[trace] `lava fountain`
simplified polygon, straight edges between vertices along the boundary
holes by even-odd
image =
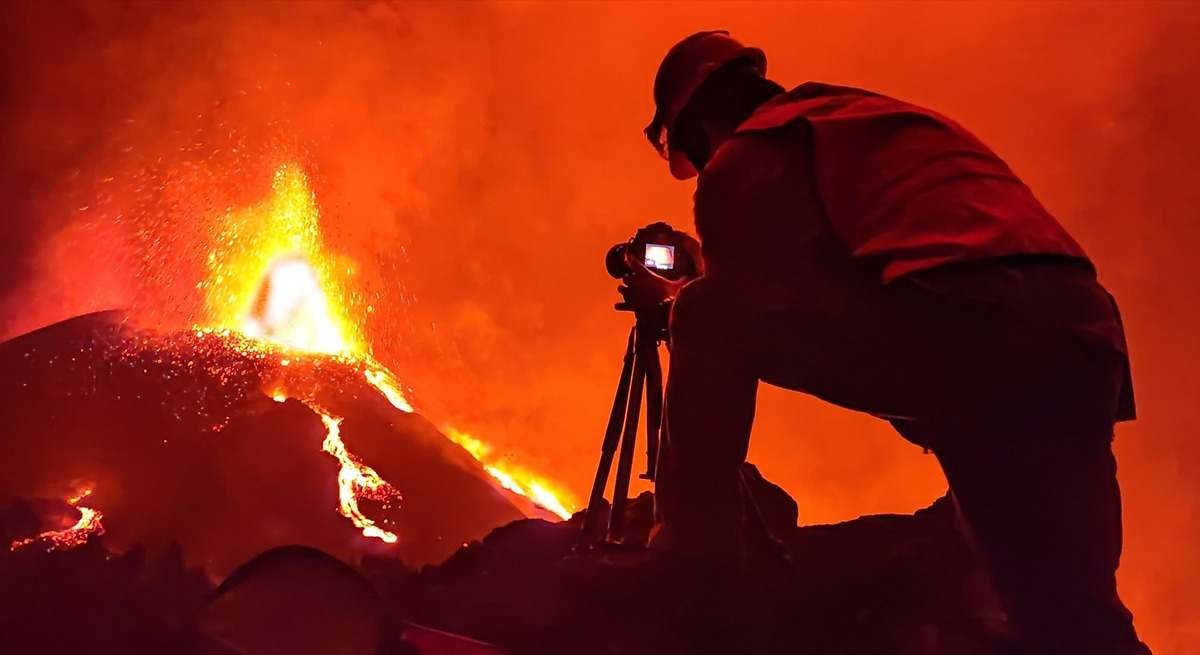
[[[301,353],[319,353],[338,357],[360,368],[366,381],[379,391],[397,411],[414,411],[395,375],[371,356],[347,305],[351,295],[336,274],[340,269],[322,247],[319,226],[319,210],[304,173],[297,166],[288,164],[275,171],[271,197],[264,203],[239,212],[228,213],[216,247],[208,256],[209,276],[200,286],[205,292],[210,322],[204,330],[235,331],[254,341]],[[320,415],[328,431],[323,449],[341,462],[340,485],[341,512],[367,535],[391,543],[397,536],[377,526],[357,509],[357,498],[365,495],[399,501],[399,492],[346,450],[339,436],[339,418],[322,410],[311,398],[298,398]],[[498,484],[565,519],[570,516],[570,503],[558,486],[543,477],[494,456],[494,449],[476,438],[447,427],[446,434],[469,452]],[[292,396],[286,385],[266,390],[276,401]]]

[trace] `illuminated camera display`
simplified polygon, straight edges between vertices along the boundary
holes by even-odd
[[[647,243],[645,247],[644,265],[651,270],[669,271],[673,269],[675,264],[675,247],[661,244]]]
[[[702,274],[699,258],[701,249],[695,239],[684,233],[674,230],[668,223],[656,222],[639,229],[629,241],[613,245],[605,255],[605,268],[613,278],[620,279],[632,274],[635,267],[649,271],[658,276],[675,281],[687,281]]]

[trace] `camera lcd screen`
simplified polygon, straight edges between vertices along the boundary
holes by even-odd
[[[664,245],[660,244],[648,243],[645,248],[644,264],[648,269],[655,270],[668,271],[674,269],[674,246]]]

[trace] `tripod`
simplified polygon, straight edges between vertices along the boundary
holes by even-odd
[[[591,492],[581,535],[585,543],[621,540],[642,404],[643,393],[646,405],[646,468],[641,478],[653,481],[656,473],[663,402],[662,372],[657,345],[666,339],[666,319],[670,305],[665,304],[649,310],[634,309],[635,324],[630,331],[614,400],[604,437],[601,456]],[[618,446],[620,450],[608,527],[602,531],[600,524],[600,510]]]
[[[664,303],[649,310],[636,309],[626,304],[617,305],[617,309],[634,312],[636,321],[629,334],[615,396],[606,429],[600,457],[581,531],[580,547],[591,547],[600,542],[620,543],[623,538],[624,522],[643,396],[646,404],[646,469],[640,478],[655,481],[658,458],[663,406],[662,370],[657,346],[667,339],[667,319],[671,303]],[[739,476],[748,548],[775,563],[787,566],[790,560],[785,548],[771,533],[744,475]],[[601,526],[601,509],[612,466],[619,449],[619,456],[608,526]]]

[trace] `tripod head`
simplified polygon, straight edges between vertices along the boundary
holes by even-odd
[[[673,304],[673,298],[650,307],[636,308],[630,307],[625,301],[614,306],[619,311],[628,311],[633,313],[635,318],[634,329],[637,335],[636,339],[645,346],[647,342],[652,342],[654,346],[667,342],[670,311]]]

